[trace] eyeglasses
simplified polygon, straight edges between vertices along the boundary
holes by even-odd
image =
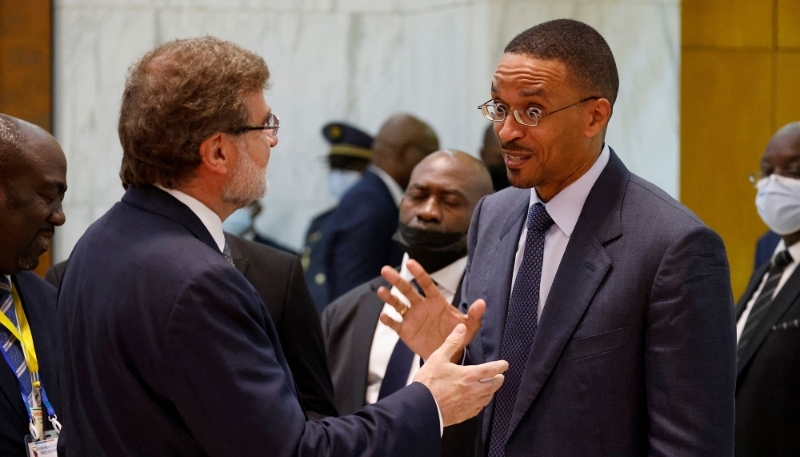
[[[590,100],[600,99],[602,97],[596,96],[591,96],[572,104],[552,111],[548,113],[542,113],[539,108],[531,107],[523,109],[510,110],[504,106],[497,104],[495,100],[490,100],[478,107],[482,112],[483,116],[488,120],[495,122],[502,122],[506,119],[508,111],[512,112],[515,118],[520,124],[533,127],[537,126],[541,118],[580,104]]]
[[[280,121],[277,115],[271,113],[268,118],[264,125],[260,126],[246,126],[235,129],[230,133],[235,134],[239,134],[244,133],[249,131],[260,130],[267,130],[267,135],[273,138],[277,137],[277,132],[280,126]]]
[[[769,175],[761,171],[755,171],[757,172],[750,173],[748,176],[748,180],[753,186],[757,186],[758,182],[762,179],[768,177]]]

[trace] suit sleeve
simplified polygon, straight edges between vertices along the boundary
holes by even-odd
[[[172,385],[170,399],[178,413],[209,456],[342,456],[383,455],[388,456],[437,455],[439,451],[439,425],[436,404],[428,389],[417,383],[352,416],[307,422],[294,391],[292,379],[279,345],[276,333],[266,309],[256,292],[236,270],[215,264],[188,281],[176,297],[167,327],[167,354]]]
[[[719,236],[704,226],[697,226],[675,238],[663,255],[651,290],[645,338],[645,377],[650,428],[649,434],[650,454],[656,456],[733,456],[735,369],[735,332],[729,268],[723,244]]]
[[[328,301],[332,302],[350,290],[380,274],[380,270],[388,261],[391,238],[397,225],[397,212],[386,211],[375,213],[365,210],[362,203],[339,204],[334,213],[333,231],[328,248],[328,258],[326,262],[326,275],[328,283]]]
[[[295,258],[290,277],[290,281],[280,333],[284,338],[282,346],[295,380],[304,406],[310,418],[317,419],[329,416],[338,416],[333,399],[333,386],[328,369],[323,337],[318,312],[305,282],[299,258]]]

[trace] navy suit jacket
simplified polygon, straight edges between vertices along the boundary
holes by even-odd
[[[32,272],[26,271],[12,276],[13,285],[19,293],[23,308],[30,325],[40,369],[40,376],[48,397],[60,419],[63,420],[63,412],[61,408],[57,361],[56,289]],[[29,421],[16,376],[6,362],[2,360],[0,370],[0,454],[4,457],[27,456],[23,437],[29,433],[28,426]],[[49,427],[49,421],[45,418],[45,425]]]
[[[735,334],[728,264],[722,240],[687,209],[653,185],[630,173],[612,150],[610,160],[590,192],[566,248],[541,315],[510,422],[506,456],[726,456],[732,455],[734,420]],[[514,258],[529,202],[530,191],[510,188],[484,198],[474,212],[468,238],[470,256],[462,294],[462,308],[480,297],[487,302],[482,328],[468,347],[467,360],[474,364],[499,359],[511,287]],[[480,445],[487,450],[494,401],[485,408],[480,433]]]
[[[350,290],[374,278],[384,265],[397,265],[402,261],[403,249],[391,239],[398,227],[398,209],[387,187],[377,174],[367,169],[360,181],[345,194],[331,215],[328,225],[329,235],[325,266],[325,273],[328,286],[328,301],[331,302]]]
[[[69,455],[114,456],[242,456],[437,455],[439,451],[439,424],[435,401],[427,388],[417,383],[353,416],[307,422],[267,307],[251,284],[223,258],[207,229],[190,209],[157,187],[129,187],[122,200],[88,229],[74,249],[60,289],[58,317],[62,338],[62,397],[66,412],[63,431]]]

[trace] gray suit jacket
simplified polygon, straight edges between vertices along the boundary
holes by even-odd
[[[560,264],[540,320],[511,419],[506,450],[506,456],[553,456],[732,455],[734,420],[735,332],[728,264],[722,240],[687,209],[653,185],[630,173],[612,150],[609,162],[590,192]],[[477,363],[499,359],[510,289],[515,252],[528,207],[530,191],[510,188],[485,198],[476,208],[469,232],[469,261],[462,293],[462,309],[479,297],[488,302],[482,328],[467,350],[467,361]],[[494,402],[486,407],[481,423],[480,456],[487,447]]]

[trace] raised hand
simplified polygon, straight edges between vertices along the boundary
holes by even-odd
[[[384,314],[380,316],[381,322],[393,329],[412,351],[426,359],[443,344],[447,337],[460,322],[466,326],[464,345],[453,354],[453,361],[460,360],[464,346],[469,343],[481,327],[482,317],[486,306],[483,300],[476,300],[470,307],[467,314],[463,314],[446,300],[422,266],[414,260],[408,260],[407,266],[425,295],[420,295],[410,283],[401,278],[398,272],[393,268],[386,266],[380,271],[383,277],[408,299],[410,307],[384,287],[379,288],[377,293],[380,298],[395,308],[403,319],[401,323]]]
[[[508,362],[500,360],[479,365],[463,366],[455,364],[449,361],[465,345],[466,327],[460,323],[447,338],[442,346],[433,353],[414,377],[414,382],[420,382],[428,388],[439,406],[445,427],[462,422],[477,415],[489,402],[505,380],[503,374],[508,368]]]

